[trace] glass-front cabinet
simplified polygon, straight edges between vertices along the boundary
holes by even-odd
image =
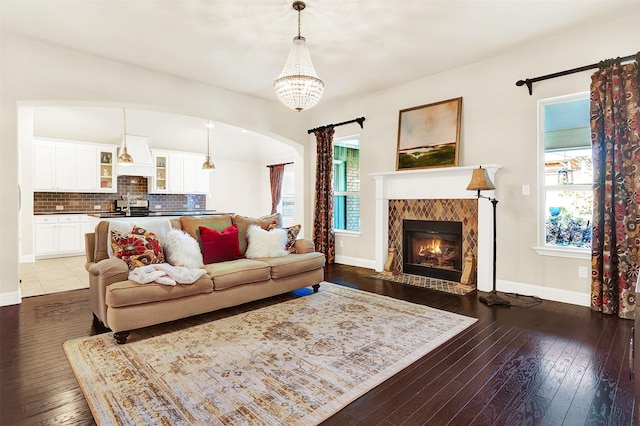
[[[117,179],[114,165],[116,152],[115,148],[107,148],[101,147],[98,149],[99,173],[99,184],[97,190],[101,192],[117,192]]]
[[[163,154],[154,154],[155,170],[155,176],[153,180],[153,185],[152,192],[167,192],[167,169],[168,157]]]

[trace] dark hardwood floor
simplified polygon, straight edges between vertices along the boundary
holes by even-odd
[[[547,301],[531,307],[514,306],[490,308],[478,302],[475,294],[461,297],[365,277],[374,271],[335,264],[326,269],[326,280],[351,287],[386,295],[477,318],[477,323],[389,380],[369,392],[326,421],[326,425],[610,425],[632,425],[634,396],[629,374],[628,346],[632,322],[592,312],[587,308]],[[26,298],[21,305],[0,307],[0,425],[45,424],[91,425],[95,423],[62,349],[62,343],[68,339],[104,332],[93,325],[87,289],[64,293]],[[297,296],[289,294],[235,308],[184,320],[185,326],[218,318]],[[516,298],[512,303],[522,305],[531,304],[526,298]]]

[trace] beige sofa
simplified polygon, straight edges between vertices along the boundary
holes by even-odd
[[[129,269],[127,263],[117,258],[109,258],[106,245],[110,243],[109,232],[109,222],[103,221],[96,226],[95,232],[85,234],[87,265],[90,281],[90,303],[95,318],[113,331],[115,340],[120,344],[125,344],[130,331],[136,329],[229,307],[311,286],[316,293],[324,277],[325,256],[315,251],[313,243],[306,239],[297,239],[295,245],[296,253],[282,257],[251,259],[238,259],[205,265],[206,274],[192,284],[169,286],[155,283],[141,284],[128,280]],[[257,224],[264,228],[266,221],[234,215],[218,215],[214,216],[186,217],[171,220],[172,228],[182,229],[199,240],[198,225],[221,230],[235,222],[239,232],[240,248],[243,254],[247,247],[246,232],[250,224]]]

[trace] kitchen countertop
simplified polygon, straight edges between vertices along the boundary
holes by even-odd
[[[125,218],[129,219],[139,217],[156,217],[179,216],[192,216],[215,215],[226,214],[228,213],[223,213],[212,210],[196,210],[192,211],[151,211],[146,215],[143,216],[139,215],[135,215],[127,216],[123,213],[101,212],[93,213],[85,213],[90,216],[100,218]]]
[[[217,210],[188,210],[186,211],[150,211],[148,215],[142,216],[137,215],[127,216],[123,213],[119,212],[97,211],[66,211],[42,212],[34,213],[34,215],[44,215],[77,214],[82,214],[98,218],[124,218],[147,217],[183,216],[215,215],[222,214],[229,214],[215,211]]]

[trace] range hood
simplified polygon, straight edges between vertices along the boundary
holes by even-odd
[[[127,151],[134,161],[131,165],[122,165],[118,164],[116,169],[118,176],[126,175],[127,176],[132,176],[151,177],[155,175],[155,169],[152,156],[147,137],[130,135],[123,135],[123,142],[118,149],[118,155],[121,154],[125,136],[126,138]]]

